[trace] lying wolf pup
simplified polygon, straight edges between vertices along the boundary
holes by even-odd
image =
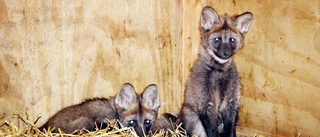
[[[152,84],[145,88],[145,89],[141,95],[137,95],[132,85],[128,84],[124,84],[121,88],[116,97],[112,97],[108,99],[102,98],[97,98],[86,101],[80,104],[67,107],[61,110],[51,117],[40,129],[48,129],[48,127],[55,127],[55,130],[52,132],[58,132],[57,128],[60,128],[63,132],[67,133],[71,133],[77,130],[86,129],[92,131],[96,129],[95,122],[99,129],[100,128],[105,128],[109,122],[105,119],[112,120],[117,119],[122,127],[133,127],[138,135],[141,136],[148,133],[152,127],[157,117],[158,113],[158,109],[160,106],[158,89],[156,85]]]

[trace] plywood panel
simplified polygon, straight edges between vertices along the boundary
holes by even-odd
[[[120,1],[33,1],[28,2],[20,1],[1,1],[1,77],[1,105],[2,117],[4,112],[9,118],[14,112],[24,113],[25,107],[29,109],[29,115],[32,120],[38,115],[42,115],[39,125],[63,107],[83,101],[88,98],[97,97],[107,97],[115,95],[123,83],[130,82],[140,94],[148,84],[157,84],[161,91],[162,103],[161,112],[169,111],[169,101],[175,100],[173,95],[165,97],[165,91],[174,94],[174,84],[180,81],[174,80],[177,76],[177,61],[172,58],[179,59],[179,52],[177,46],[179,41],[181,24],[176,23],[180,4],[174,1],[170,2],[148,1]],[[182,100],[177,99],[176,105]],[[179,110],[177,106],[172,108]]]
[[[114,95],[123,83],[130,82],[140,93],[147,84],[156,83],[161,91],[161,100],[162,106],[159,112],[179,112],[183,98],[183,90],[193,62],[197,57],[200,37],[199,32],[199,19],[201,9],[205,6],[210,5],[220,13],[234,14],[250,11],[254,14],[254,21],[246,37],[245,46],[234,58],[241,77],[242,93],[238,129],[251,134],[259,132],[274,136],[315,136],[320,134],[318,128],[320,124],[320,83],[318,79],[320,75],[320,2],[316,1],[303,2],[298,0],[290,1],[278,1],[274,0],[264,1],[235,0],[199,1],[151,1],[147,0],[139,1],[126,0],[106,1],[20,1],[0,0],[0,119],[13,118],[12,113],[24,113],[27,107],[30,119],[35,119],[39,115],[43,116],[37,124],[41,125],[49,117],[62,108],[93,97],[108,97]]]

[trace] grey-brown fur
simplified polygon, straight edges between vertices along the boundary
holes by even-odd
[[[117,114],[115,109],[114,98],[114,97],[107,99],[101,98],[97,98],[89,100],[77,105],[70,106],[61,110],[51,117],[40,129],[51,127],[56,127],[54,131],[52,132],[58,132],[57,128],[61,128],[63,132],[70,133],[76,130],[79,130],[85,128],[88,130],[94,130],[95,128],[95,124],[94,126],[95,121],[98,126],[105,126],[108,122],[104,119],[106,118],[112,120],[117,119]]]
[[[178,133],[178,131],[181,136],[186,136],[184,131],[181,127],[181,122],[179,118],[178,120],[178,113],[163,113],[161,117],[157,119],[153,126],[152,131],[153,135],[161,132],[162,134],[162,136],[169,137],[174,136],[173,132]]]
[[[121,126],[126,127],[133,127],[139,136],[143,136],[144,134],[148,134],[154,123],[157,117],[158,113],[158,109],[160,106],[160,100],[157,86],[153,84],[148,86],[141,95],[137,95],[133,87],[129,84],[124,84],[117,95],[108,99],[101,98],[97,98],[89,100],[77,105],[73,105],[65,108],[59,111],[46,122],[40,129],[48,129],[48,127],[55,127],[55,130],[52,132],[58,132],[56,128],[60,128],[63,132],[67,133],[71,133],[77,130],[86,129],[90,131],[95,130],[96,127],[94,123],[96,123],[99,128],[105,128],[109,122],[105,119],[112,120],[118,120]]]
[[[186,85],[183,107],[180,116],[184,127],[189,135],[194,134],[202,136],[229,136],[233,137],[236,136],[236,127],[239,104],[240,92],[240,86],[239,77],[234,62],[232,61],[232,57],[238,50],[242,48],[244,35],[248,30],[253,18],[252,13],[248,12],[230,17],[226,15],[219,16],[211,7],[206,7],[202,10],[200,23],[201,29],[201,45],[199,48],[199,56],[191,69],[191,73]]]
[[[152,131],[154,133],[159,132],[161,130],[164,132],[171,131],[175,131],[177,127],[180,122],[177,116],[178,115],[176,115],[169,113],[163,113],[161,117],[157,119],[153,126]]]

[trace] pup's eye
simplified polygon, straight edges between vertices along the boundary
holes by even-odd
[[[151,124],[151,121],[148,119],[147,118],[144,122],[145,125],[147,125]]]
[[[138,125],[136,124],[138,124],[136,120],[130,120],[128,123],[128,125],[133,127],[136,126]]]
[[[149,129],[150,129],[152,125],[151,124],[151,120],[147,119],[144,121],[144,126],[145,126],[147,131],[149,131]]]
[[[236,42],[237,41],[233,38],[231,38],[228,40],[232,43]]]
[[[221,41],[221,37],[215,37],[214,40],[215,44],[216,43]]]

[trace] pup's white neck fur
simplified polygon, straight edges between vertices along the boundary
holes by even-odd
[[[230,58],[226,59],[222,59],[215,55],[213,51],[208,49],[207,48],[208,53],[217,61],[222,64],[224,64],[230,60]]]

